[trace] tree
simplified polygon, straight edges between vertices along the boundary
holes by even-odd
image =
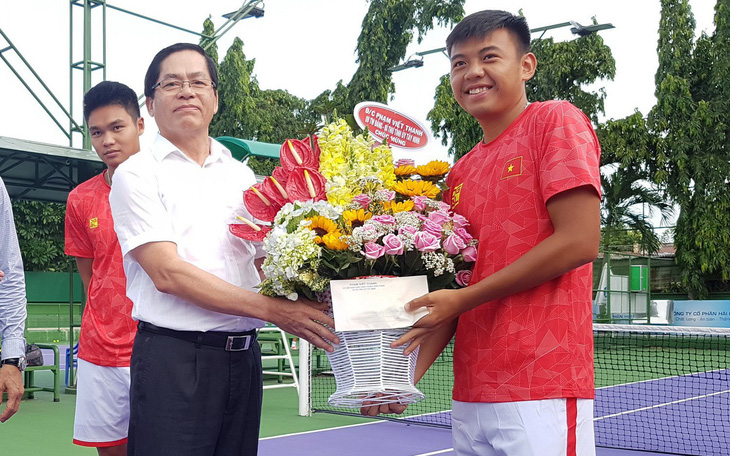
[[[370,0],[370,6],[362,24],[362,30],[358,38],[357,51],[359,66],[349,83],[345,86],[340,82],[332,94],[333,108],[355,128],[354,119],[351,114],[356,104],[362,101],[376,101],[385,103],[394,91],[391,72],[388,68],[396,65],[405,57],[408,45],[412,42],[415,33],[418,33],[418,43],[426,33],[434,27],[434,23],[441,25],[448,25],[460,21],[464,14],[463,6],[464,0]]]
[[[609,47],[604,44],[602,39],[597,33],[570,41],[555,43],[551,38],[532,40],[532,50],[539,61],[535,76],[526,85],[528,100],[533,101],[556,99],[568,100],[581,109],[595,124],[598,120],[598,114],[604,112],[605,91],[601,88],[596,91],[588,91],[583,87],[600,79],[612,79],[615,75],[615,63]],[[427,116],[435,137],[440,137],[443,145],[449,145],[449,153],[456,160],[472,149],[482,138],[483,134],[477,121],[459,107],[453,98],[448,75],[444,75],[436,90],[434,107]]]
[[[637,166],[619,169],[619,163],[609,169],[603,168],[601,176],[603,194],[601,211],[602,237],[603,251],[617,250],[619,246],[625,246],[628,233],[632,241],[638,242],[642,254],[652,254],[657,252],[661,245],[661,241],[648,220],[657,210],[665,222],[673,213],[673,206],[664,200],[662,192],[651,188],[648,173]]]
[[[65,205],[57,203],[21,200],[12,203],[20,248],[22,253],[25,271],[67,271],[69,258],[64,253],[64,227]]]
[[[215,34],[215,29],[214,24],[210,16],[204,21],[202,36],[199,41],[199,45],[204,49],[205,49],[206,53],[212,60],[215,64],[217,71],[218,69],[218,56],[217,45],[215,41],[213,41],[213,37]]]
[[[243,50],[243,43],[241,39],[236,37],[227,52],[223,62],[220,66],[218,91],[219,101],[218,111],[211,122],[210,129],[211,136],[230,136],[242,138],[252,138],[258,123],[256,105],[252,94],[257,91],[256,83],[252,84],[252,73],[256,60],[246,60]]]

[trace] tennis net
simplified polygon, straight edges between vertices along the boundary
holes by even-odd
[[[595,415],[596,444],[600,446],[686,455],[709,456],[730,455],[730,333],[730,329],[594,324],[594,337],[596,388]],[[380,418],[441,427],[451,427],[451,392],[453,385],[452,363],[453,341],[440,356],[417,386],[427,396],[424,401],[410,405],[403,415],[381,416]],[[335,381],[323,350],[315,349],[311,351],[310,374],[310,411],[361,416],[358,410],[329,407],[326,399],[335,391]]]

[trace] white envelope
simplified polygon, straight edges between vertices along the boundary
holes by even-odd
[[[413,312],[406,312],[404,305],[413,299],[428,294],[427,276],[414,276],[410,277],[380,278],[372,278],[341,280],[334,280],[330,282],[336,331],[350,331],[376,329],[390,329],[408,327],[428,313],[427,308],[420,308]]]

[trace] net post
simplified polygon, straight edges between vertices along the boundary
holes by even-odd
[[[299,416],[311,416],[311,401],[310,380],[312,372],[311,371],[311,348],[309,342],[300,337],[299,342]]]

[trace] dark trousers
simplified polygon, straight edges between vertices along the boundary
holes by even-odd
[[[128,443],[128,456],[253,456],[257,454],[263,391],[260,347],[254,338],[246,351],[232,351],[199,344],[140,328],[135,339],[131,363],[130,420]]]

